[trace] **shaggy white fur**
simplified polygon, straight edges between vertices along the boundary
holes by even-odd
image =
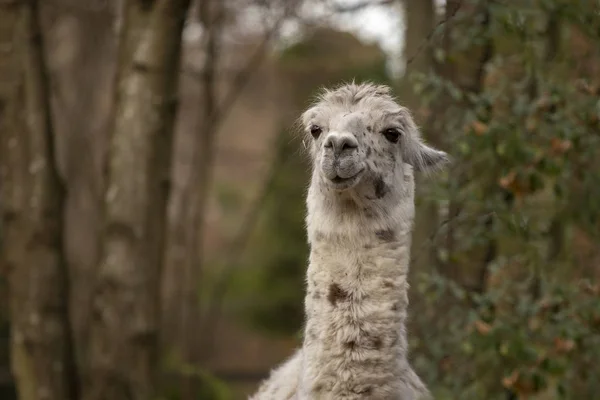
[[[252,400],[319,399],[387,399],[410,400],[423,399],[429,396],[427,389],[409,365],[405,322],[407,314],[409,253],[414,212],[414,184],[413,169],[425,171],[440,167],[448,161],[446,154],[425,145],[408,110],[396,103],[385,86],[349,84],[323,93],[316,104],[304,113],[302,119],[309,141],[313,172],[307,199],[307,232],[311,249],[305,301],[306,321],[303,346],[293,357],[272,373]]]

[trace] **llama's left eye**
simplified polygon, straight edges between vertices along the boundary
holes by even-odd
[[[399,130],[396,128],[387,128],[382,132],[386,139],[391,142],[393,143],[397,143],[399,139],[401,134]]]

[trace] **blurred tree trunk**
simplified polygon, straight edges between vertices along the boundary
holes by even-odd
[[[405,18],[406,23],[404,52],[403,57],[407,64],[404,77],[400,87],[402,102],[413,112],[418,123],[422,125],[425,119],[418,110],[423,106],[410,81],[413,73],[427,73],[432,67],[432,46],[429,42],[425,45],[426,40],[433,32],[435,20],[434,0],[405,0]],[[436,262],[436,246],[423,247],[429,240],[436,228],[438,219],[437,206],[432,202],[425,199],[417,193],[416,221],[413,236],[413,271],[424,271],[434,266]],[[425,127],[423,134],[427,141],[437,146],[439,142],[431,130]],[[417,191],[421,193],[425,183],[417,185]]]
[[[200,319],[200,311],[198,295],[198,289],[202,263],[204,258],[203,245],[205,219],[213,168],[217,130],[217,73],[219,61],[221,38],[221,30],[225,12],[222,2],[213,0],[200,0],[199,12],[202,23],[206,31],[206,38],[204,51],[205,57],[201,79],[202,91],[201,130],[195,152],[190,185],[190,199],[187,210],[188,220],[188,248],[189,260],[184,288],[181,319],[182,341],[190,362],[200,361],[200,351],[198,347],[197,324]]]
[[[4,199],[6,189],[4,185],[6,181],[5,170],[6,161],[4,148],[8,134],[8,129],[12,129],[14,122],[8,120],[8,111],[10,102],[15,99],[18,88],[17,82],[19,78],[16,54],[13,41],[16,32],[17,10],[13,1],[1,0],[0,5],[0,147],[0,186],[0,253],[3,248],[3,239],[5,235],[5,213],[6,207]],[[0,259],[0,398],[16,399],[16,395],[12,376],[10,372],[10,353],[9,332],[10,328],[9,319],[7,270],[4,260]]]
[[[158,340],[160,312],[159,284],[164,245],[163,241],[169,184],[170,164],[174,119],[177,107],[177,79],[179,71],[181,36],[190,0],[127,0],[124,5],[125,9],[122,31],[114,128],[109,141],[105,198],[105,223],[102,235],[102,253],[94,296],[91,326],[89,363],[90,367],[83,389],[83,399],[138,399],[154,399],[158,368]]]
[[[52,102],[58,159],[57,163],[68,189],[65,201],[65,223],[64,227],[65,253],[71,279],[70,308],[78,364],[85,365],[91,313],[92,291],[99,259],[99,236],[102,225],[103,183],[103,163],[114,98],[114,76],[117,63],[115,21],[117,0],[105,0],[103,6],[89,10],[64,6],[64,0],[49,0],[42,9],[42,28],[47,39],[47,48],[49,72],[52,77]]]
[[[214,147],[217,131],[217,72],[220,50],[221,30],[225,16],[225,10],[222,2],[214,0],[197,0],[197,13],[204,30],[199,52],[204,55],[204,59],[200,76],[193,88],[200,93],[200,109],[196,115],[198,133],[191,137],[185,138],[191,148],[191,165],[189,177],[182,188],[172,197],[168,244],[164,265],[167,270],[163,284],[163,317],[162,326],[166,333],[164,346],[168,350],[174,350],[188,363],[198,362],[200,358],[198,327],[201,315],[198,293],[203,255],[203,242],[204,222],[213,166]],[[190,132],[182,132],[184,136]]]
[[[426,73],[432,65],[433,58],[431,49],[433,48],[432,43],[426,43],[427,39],[431,37],[436,19],[434,0],[405,0],[405,25],[406,23],[405,37],[404,58],[407,64],[406,71],[407,76],[414,71],[419,72]],[[407,89],[407,98],[412,97],[415,101],[417,96],[410,85]]]
[[[476,0],[472,1],[450,0],[446,4],[446,34],[444,42],[444,49],[448,58],[439,67],[439,73],[446,79],[452,82],[463,91],[478,95],[483,89],[486,66],[493,56],[493,44],[488,34],[490,19],[489,8],[489,0]],[[461,212],[460,202],[454,198],[450,198],[448,209],[448,221],[444,244],[448,255],[448,259],[444,266],[445,272],[450,278],[479,292],[484,290],[489,271],[489,265],[496,258],[497,246],[495,239],[490,239],[480,252],[468,258],[474,262],[463,262],[459,265],[455,260],[457,228],[460,223],[456,220]],[[483,39],[476,44],[459,51],[454,48],[454,39],[472,34],[475,25]],[[460,170],[460,164],[453,169],[452,175],[457,187],[463,187],[465,176]],[[484,221],[489,233],[494,222],[492,215],[488,215]],[[454,15],[458,21],[453,20]]]
[[[49,86],[44,53],[44,39],[40,30],[38,6],[36,0],[24,1],[5,1],[0,3],[2,55],[2,89],[0,95],[0,163],[2,186],[3,263],[9,279],[11,326],[11,363],[20,399],[46,399],[67,400],[77,398],[77,377],[74,366],[68,309],[68,279],[63,247],[63,213],[65,192],[56,165],[54,136],[49,103]]]

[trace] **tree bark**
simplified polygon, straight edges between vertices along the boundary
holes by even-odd
[[[434,2],[431,0],[405,0],[405,19],[406,23],[404,57],[407,63],[406,68],[406,73],[409,74],[414,71],[425,72],[432,64],[432,43],[427,43],[428,38],[432,36],[435,20],[435,13]],[[408,92],[412,93],[412,89]]]
[[[413,111],[418,122],[423,123],[424,118],[420,117],[417,111],[422,105],[418,96],[414,91],[410,78],[413,72],[427,73],[432,66],[432,43],[426,43],[434,28],[435,14],[433,0],[405,0],[405,19],[406,23],[404,57],[407,63],[404,79],[401,86],[402,102]],[[410,270],[423,272],[433,267],[436,261],[436,249],[434,245],[424,249],[422,244],[427,242],[436,228],[438,219],[437,206],[430,201],[425,200],[418,194],[418,202],[416,210],[413,246],[414,264]],[[435,138],[428,129],[424,129],[424,137],[433,144],[437,144]],[[417,184],[417,190],[421,192],[426,182],[421,185]]]
[[[106,399],[137,399],[144,400],[154,398],[158,374],[159,290],[167,200],[169,192],[170,163],[177,95],[176,91],[181,48],[181,35],[190,0],[127,0],[125,4],[125,14],[123,23],[114,128],[109,142],[102,239],[102,253],[94,296],[91,326],[89,370],[86,377],[82,398],[87,400]]]
[[[222,2],[213,0],[199,0],[198,5],[198,16],[204,29],[201,52],[204,56],[200,82],[194,82],[194,88],[200,92],[201,103],[197,119],[198,134],[186,139],[192,149],[190,174],[185,184],[178,193],[173,193],[170,224],[165,261],[166,274],[163,284],[163,326],[166,332],[164,346],[166,350],[177,352],[185,363],[194,363],[200,360],[199,342],[197,331],[201,313],[198,294],[203,255],[202,247],[203,243],[204,219],[210,186],[218,122],[216,118],[217,108],[217,73],[221,40],[221,30],[225,16],[225,11]],[[189,131],[181,133],[189,136]]]
[[[64,0],[51,0],[41,7],[42,25],[46,40],[49,73],[52,77],[52,99],[54,130],[57,140],[57,164],[68,188],[65,200],[65,216],[64,229],[65,255],[69,270],[71,291],[69,300],[75,350],[78,364],[85,365],[91,313],[91,302],[99,257],[99,238],[102,225],[103,193],[103,162],[106,151],[108,131],[112,126],[111,114],[114,100],[114,83],[117,60],[116,53],[117,38],[114,29],[116,6],[117,0],[104,0],[105,6],[93,11],[86,11],[85,4],[79,8],[64,5]]]
[[[490,20],[488,0],[465,1],[461,0],[448,0],[446,4],[446,15],[447,23],[444,41],[444,49],[447,55],[451,55],[452,59],[447,60],[438,66],[438,73],[447,80],[452,82],[463,91],[478,94],[484,89],[485,68],[493,55],[493,43],[488,37],[480,43],[472,45],[459,51],[453,48],[453,36],[457,37],[468,35],[468,30],[475,24],[479,24],[480,29],[487,35],[489,28]],[[477,292],[484,291],[489,272],[488,267],[497,255],[496,241],[490,238],[477,262],[467,264],[459,263],[455,260],[458,224],[453,223],[462,211],[462,206],[456,199],[451,196],[448,207],[448,226],[444,246],[449,257],[443,267],[445,274],[456,282],[466,286]],[[455,181],[460,187],[464,182],[464,174],[458,165],[452,172]],[[485,218],[484,223],[488,230],[494,226],[493,215],[489,214]],[[439,113],[443,113],[446,108],[444,100],[440,101]],[[446,93],[445,102],[451,101]],[[452,20],[451,15],[456,15],[456,19]],[[443,121],[437,123],[444,126]],[[478,256],[472,256],[473,261]]]
[[[45,399],[68,400],[77,398],[77,378],[74,365],[68,308],[68,277],[63,248],[63,217],[65,192],[56,165],[54,136],[49,103],[49,87],[44,50],[44,41],[40,30],[38,4],[35,0],[23,1],[6,1],[0,4],[3,21],[0,40],[6,53],[2,55],[2,75],[9,83],[4,85],[0,98],[2,116],[0,116],[0,164],[2,183],[3,264],[8,276],[11,320],[11,366],[20,399]]]

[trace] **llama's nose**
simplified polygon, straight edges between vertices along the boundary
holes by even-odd
[[[352,151],[358,148],[358,143],[355,137],[351,135],[347,134],[330,133],[326,139],[323,146],[327,149],[332,150],[335,156],[339,155],[345,151]]]

